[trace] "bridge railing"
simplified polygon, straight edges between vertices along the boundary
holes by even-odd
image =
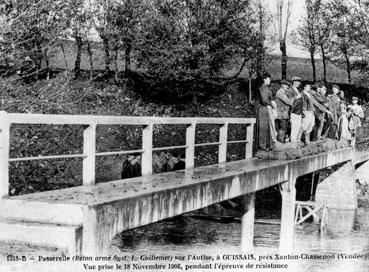
[[[185,162],[186,168],[190,168],[194,167],[195,147],[204,146],[219,146],[218,159],[219,163],[226,162],[227,148],[227,144],[245,144],[245,158],[251,158],[253,147],[253,131],[255,122],[255,118],[215,118],[199,117],[189,118],[185,117],[181,118],[171,117],[148,117],[114,116],[76,115],[33,114],[24,114],[0,112],[0,197],[4,197],[8,196],[9,184],[9,162],[42,160],[53,159],[83,158],[82,173],[83,185],[90,185],[95,184],[95,173],[96,157],[114,155],[141,153],[142,175],[147,175],[152,174],[152,157],[153,151],[167,150],[172,149],[185,149]],[[86,126],[83,135],[83,154],[43,156],[14,158],[9,158],[10,134],[10,126],[13,124],[44,125],[81,125]],[[142,148],[137,150],[132,150],[105,152],[96,152],[96,129],[98,125],[134,125],[143,127],[142,140]],[[186,125],[185,145],[153,148],[153,125],[178,125]],[[199,124],[209,124],[220,125],[219,138],[219,142],[195,143],[196,127]],[[247,125],[246,134],[246,139],[238,141],[228,141],[228,124],[242,124]]]

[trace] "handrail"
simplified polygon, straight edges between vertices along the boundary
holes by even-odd
[[[195,148],[202,146],[218,146],[219,150],[218,163],[226,162],[227,146],[229,144],[243,143],[246,147],[245,158],[252,158],[253,130],[255,122],[255,118],[235,118],[191,117],[150,117],[116,116],[78,115],[36,114],[8,113],[0,110],[0,197],[7,197],[9,188],[9,162],[30,161],[36,160],[82,158],[83,160],[83,185],[91,185],[95,183],[95,171],[96,157],[102,156],[141,153],[141,160],[142,175],[148,175],[152,174],[152,153],[156,151],[182,148],[185,149],[185,160],[186,168],[194,168],[194,162]],[[14,158],[9,158],[10,128],[11,124],[42,125],[81,125],[85,126],[83,136],[83,154],[72,154],[28,157]],[[96,152],[96,127],[102,125],[129,125],[142,126],[142,148],[135,150],[100,152]],[[169,146],[153,148],[153,125],[186,125],[185,145]],[[218,142],[195,143],[196,127],[199,124],[213,124],[220,125]],[[228,141],[228,128],[229,124],[247,124],[246,140]]]
[[[91,124],[108,125],[138,125],[161,124],[220,124],[255,124],[255,118],[225,118],[203,117],[158,117],[152,116],[148,117],[130,116],[113,116],[105,115],[107,116],[95,115],[69,115],[47,114],[33,114],[9,113],[7,115],[12,124],[32,124],[65,125],[87,125]]]

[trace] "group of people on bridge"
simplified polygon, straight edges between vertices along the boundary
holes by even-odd
[[[260,104],[257,111],[257,127],[256,142],[258,150],[264,150],[269,151],[274,149],[276,145],[289,142],[295,143],[299,146],[309,145],[311,141],[320,140],[326,138],[338,140],[346,140],[350,145],[354,146],[357,130],[361,125],[361,120],[364,116],[363,108],[358,103],[358,97],[352,97],[352,104],[348,103],[343,92],[338,85],[333,85],[330,93],[327,93],[327,86],[322,82],[312,84],[307,82],[302,84],[301,78],[296,76],[292,78],[291,82],[284,80],[281,81],[281,86],[274,96],[270,88],[271,76],[268,72],[263,75],[263,84],[260,88]]]

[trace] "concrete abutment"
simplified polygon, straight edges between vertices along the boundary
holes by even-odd
[[[255,193],[250,194],[246,195],[243,198],[243,210],[241,230],[241,250],[244,252],[252,252],[253,250],[254,229],[255,217]]]
[[[352,161],[348,161],[342,166],[325,179],[320,183],[318,185],[316,190],[315,199],[316,203],[323,205],[327,205],[331,209],[340,209],[355,210],[357,207],[356,182],[355,177],[355,169],[354,165]]]
[[[280,185],[280,190],[282,197],[282,202],[281,223],[280,238],[279,249],[281,253],[288,253],[292,252],[293,248],[294,221],[295,212],[296,192],[295,184],[296,182],[296,177],[291,177],[289,181],[284,183]]]

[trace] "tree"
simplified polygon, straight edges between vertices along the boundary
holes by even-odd
[[[329,14],[330,11],[326,4],[322,3],[320,3],[320,7],[319,12],[317,16],[317,42],[319,46],[319,49],[321,56],[323,67],[323,78],[324,82],[327,82],[327,53],[326,53],[330,43],[331,31],[331,18]]]
[[[93,19],[93,23],[103,43],[105,55],[105,73],[109,73],[111,64],[113,60],[116,81],[118,81],[118,71],[119,73],[118,60],[121,52],[124,52],[125,64],[125,74],[128,75],[131,68],[131,55],[134,50],[138,40],[138,36],[140,32],[142,18],[147,15],[147,8],[149,0],[142,1],[138,0],[96,0],[92,8]]]
[[[282,79],[286,79],[287,77],[287,64],[288,60],[287,55],[287,47],[286,40],[287,42],[288,29],[290,22],[292,7],[292,1],[288,0],[286,5],[285,0],[276,0],[277,8],[277,30],[279,46],[282,55],[281,58],[281,63]]]
[[[223,68],[236,56],[247,57],[249,51],[255,40],[256,32],[253,26],[255,22],[250,8],[249,1],[244,0],[218,1],[214,0],[204,1],[193,0],[173,1],[155,1],[149,14],[144,20],[141,32],[141,37],[138,55],[138,65],[151,74],[164,79],[182,79],[205,78],[219,76]]]
[[[23,71],[25,75],[35,74],[37,79],[42,69],[42,62],[45,61],[47,75],[49,78],[49,58],[51,52],[59,42],[61,34],[66,28],[65,20],[66,4],[64,1],[54,0],[35,0],[31,1],[21,0],[19,1],[11,1],[6,7],[3,14],[3,23],[0,29],[0,33],[4,40],[3,54],[7,54],[11,55],[14,62],[14,69]]]
[[[105,74],[109,74],[110,70],[111,58],[111,51],[110,44],[112,41],[112,35],[114,35],[114,31],[113,31],[111,23],[113,7],[116,5],[116,1],[112,0],[95,0],[91,8],[92,16],[93,20],[92,21],[94,27],[97,31],[102,41],[104,50],[105,70]]]
[[[354,23],[351,17],[350,7],[344,2],[341,0],[339,1],[332,1],[328,3],[331,19],[331,31],[332,29],[331,41],[330,54],[332,59],[338,63],[343,63],[346,67],[347,76],[348,82],[351,82],[351,64],[350,57],[355,54],[355,47],[356,45],[355,40]]]
[[[117,75],[118,67],[117,62],[118,54],[120,51],[124,52],[125,66],[125,75],[128,77],[131,69],[131,56],[132,52],[136,49],[136,45],[138,41],[139,37],[139,31],[143,17],[147,14],[148,9],[147,2],[140,0],[121,0],[118,4],[114,6],[111,12],[112,18],[109,20],[114,34],[111,36],[112,40],[115,64],[116,75]]]
[[[84,6],[84,0],[69,0],[67,8],[67,21],[68,29],[71,33],[72,38],[75,40],[77,51],[74,69],[75,76],[79,76],[80,72],[81,58],[83,47],[87,43],[87,50],[89,55],[90,61],[90,78],[92,78],[93,65],[92,56],[92,52],[90,47],[90,43],[88,35],[91,29],[91,25],[92,15],[89,9]]]
[[[369,44],[369,0],[352,0],[350,8],[350,18],[352,29],[353,36],[359,48],[359,54],[356,54],[356,59],[355,68],[361,72],[367,74],[369,70],[368,54]],[[359,56],[362,59],[358,59]]]
[[[305,17],[302,22],[302,26],[298,30],[299,40],[298,40],[300,44],[304,47],[308,49],[310,56],[313,74],[313,81],[316,81],[316,75],[315,56],[317,49],[319,45],[319,16],[321,5],[321,0],[305,0],[307,13]]]
[[[270,18],[270,13],[269,15],[263,6],[262,1],[263,0],[258,0],[256,6],[257,17],[258,23],[257,21],[258,27],[258,33],[256,51],[256,56],[255,71],[257,75],[258,78],[261,77],[262,73],[264,70],[266,62],[266,56],[265,51],[266,53],[265,42],[266,38],[265,31],[268,26],[268,23],[267,23]]]

